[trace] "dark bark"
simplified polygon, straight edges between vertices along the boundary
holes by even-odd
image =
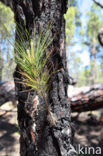
[[[20,152],[21,156],[71,156],[74,152],[70,153],[71,143],[71,137],[72,135],[70,123],[71,122],[70,115],[70,104],[68,100],[67,93],[67,87],[69,80],[67,69],[66,59],[65,42],[65,25],[64,16],[63,16],[67,9],[67,0],[59,0],[61,1],[55,0],[25,0],[19,1],[21,0],[15,0],[13,3],[13,8],[15,16],[15,19],[19,26],[21,25],[23,29],[20,28],[20,35],[26,39],[24,32],[21,30],[27,29],[31,37],[33,37],[34,27],[36,31],[36,35],[38,35],[41,28],[42,28],[43,32],[46,32],[47,28],[49,22],[53,23],[53,25],[50,33],[50,37],[56,36],[51,46],[54,50],[50,60],[51,64],[56,68],[58,72],[51,78],[50,82],[51,86],[49,96],[49,104],[51,108],[51,111],[56,120],[56,124],[51,125],[50,118],[47,110],[43,110],[40,106],[45,104],[44,103],[41,96],[39,99],[39,105],[35,112],[35,106],[37,103],[35,96],[35,91],[27,92],[27,88],[21,84],[19,84],[15,80],[17,94],[19,103],[18,106],[18,119],[20,130]],[[14,76],[16,79],[20,79],[22,82],[22,77],[18,72],[19,68],[17,67]],[[16,32],[16,42],[19,38]]]
[[[98,38],[99,42],[101,45],[102,47],[103,45],[103,28],[102,26],[98,33]],[[93,0],[95,3],[97,5],[102,8],[103,8],[103,4],[102,4],[96,0]]]
[[[70,101],[72,109],[72,112],[83,112],[95,110],[102,108],[103,108],[103,86],[101,83],[100,85],[96,85],[87,89],[84,87],[83,89],[83,86],[81,92],[80,89],[78,95],[77,93],[73,96],[68,98],[69,102]],[[76,92],[76,87],[75,90]]]
[[[71,90],[70,89],[69,94],[71,93],[75,93],[75,95],[69,96],[69,98],[68,99],[71,104],[72,110],[72,112],[82,112],[96,110],[102,108],[103,108],[103,85],[101,84],[99,85],[97,85],[93,87],[88,87],[88,89],[84,87],[83,86],[80,90],[80,88],[74,88],[74,90]],[[4,104],[6,102],[11,101],[15,103],[16,101],[14,85],[14,82],[5,82],[0,84],[0,106]]]
[[[103,27],[99,30],[98,37],[99,43],[100,43],[102,47],[103,45]]]
[[[103,8],[103,4],[102,4],[96,0],[93,0],[95,3],[96,4],[100,7]]]

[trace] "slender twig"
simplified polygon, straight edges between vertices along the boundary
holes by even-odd
[[[103,8],[103,4],[100,4],[102,3],[95,1],[97,0],[93,0],[95,3],[96,4],[100,7]]]

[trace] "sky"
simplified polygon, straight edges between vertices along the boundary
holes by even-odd
[[[93,0],[78,0],[78,6],[81,13],[81,19],[83,27],[85,28],[85,27],[87,23],[87,19],[86,12],[88,12],[90,9],[93,3],[94,3]],[[82,52],[78,54],[80,57],[82,61],[83,59],[83,67],[85,67],[89,65],[90,61],[88,50],[87,48],[81,48],[81,46],[78,42],[78,35],[75,40],[77,41],[77,46],[76,44],[73,48],[73,51],[77,51],[75,52],[79,51],[77,52],[81,51]],[[101,2],[99,3],[103,4],[103,0],[97,0],[97,2]],[[102,14],[103,13],[103,9],[101,9]]]
[[[79,55],[82,61],[83,59],[82,63],[83,61],[83,67],[88,66],[90,62],[89,56],[88,49],[84,48],[82,48],[81,44],[78,42],[81,40],[78,40],[78,37],[80,37],[75,35],[74,39],[76,43],[75,46],[72,47],[72,51],[77,53],[78,51],[78,57]],[[87,20],[86,16],[86,12],[89,11],[92,4],[93,3],[92,0],[78,0],[78,6],[81,13],[81,21],[84,28],[85,28],[86,24],[87,24],[86,20]],[[69,50],[67,56],[69,57]]]
[[[83,27],[85,27],[85,25],[87,24],[86,20],[87,22],[86,13],[86,12],[90,10],[90,8],[93,3],[93,1],[91,0],[78,0],[79,7],[81,14],[81,19]],[[81,49],[82,50],[82,52],[80,55],[79,53],[81,60],[83,60],[83,65],[84,67],[89,65],[90,60],[89,57],[88,50],[85,48],[80,49],[82,48],[81,47],[81,45],[77,45],[74,47],[74,51],[76,48],[76,51],[79,51]],[[78,38],[77,39],[78,41]]]
[[[81,13],[81,19],[83,27],[85,27],[87,23],[86,20],[87,22],[86,12],[90,10],[91,5],[93,4],[93,0],[77,0],[78,2],[78,6]],[[81,58],[82,61],[83,59],[83,65],[84,67],[89,65],[90,59],[89,61],[89,56],[88,49],[84,48],[81,49],[81,45],[78,43],[73,47],[73,51],[77,51],[75,52],[79,51],[83,51],[80,53],[79,54]],[[103,5],[103,0],[97,0],[97,1],[102,3]],[[75,40],[78,42],[78,38],[77,36]]]
[[[88,48],[84,47],[81,46],[80,40],[78,40],[79,36],[75,35],[75,39],[73,39],[77,42],[76,43],[74,47],[72,47],[72,50],[76,52],[77,53],[78,51],[78,57],[79,55],[81,59],[83,63],[83,65],[81,66],[85,67],[89,65],[90,63],[90,59],[89,55]],[[87,24],[87,18],[86,14],[89,10],[90,12],[90,9],[93,3],[94,3],[93,0],[78,0],[78,7],[81,13],[81,20],[83,28],[85,29],[85,28]],[[103,4],[103,0],[98,0],[97,1],[102,3],[100,4]],[[102,8],[101,11],[102,12],[103,12]]]

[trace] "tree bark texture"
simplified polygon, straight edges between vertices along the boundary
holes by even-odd
[[[70,89],[69,94],[69,95],[68,99],[71,104],[72,112],[83,112],[95,110],[102,108],[103,108],[103,85],[101,84],[99,85],[94,85],[94,87],[89,87],[75,88],[74,86],[74,90]],[[15,93],[14,82],[3,82],[5,83],[0,83],[0,106],[9,101],[12,101],[14,104],[16,101]],[[70,95],[70,93],[75,93],[72,95]]]
[[[103,85],[101,84],[99,85],[95,85],[91,87],[85,88],[86,87],[82,87],[81,91],[79,88],[79,91],[77,91],[79,93],[77,93],[74,95],[68,98],[69,102],[71,103],[72,111],[73,112],[83,112],[95,110],[102,108],[103,108]],[[74,88],[74,92],[76,92],[76,89],[77,88]]]
[[[69,156],[73,155],[74,156],[74,152],[70,150],[72,146],[71,143],[71,137],[72,135],[70,121],[71,123],[70,114],[70,103],[67,96],[67,88],[69,80],[67,69],[66,57],[65,44],[65,21],[63,16],[66,12],[67,8],[67,0],[34,0],[14,0],[13,3],[13,8],[16,22],[18,26],[22,26],[23,29],[20,30],[20,35],[26,39],[23,30],[26,28],[32,38],[35,29],[37,36],[41,29],[46,32],[49,22],[53,23],[50,33],[50,38],[56,35],[51,45],[54,50],[52,54],[50,59],[51,65],[57,69],[56,74],[50,79],[51,86],[49,94],[49,104],[51,108],[51,111],[56,120],[56,124],[51,124],[50,117],[47,110],[42,109],[44,103],[41,96],[38,101],[35,96],[35,91],[27,91],[27,88],[22,84],[20,84],[15,81],[17,97],[19,102],[18,107],[18,119],[20,130],[20,155],[23,156]],[[14,74],[14,78],[22,80],[21,76],[18,72],[19,68],[18,65]],[[19,37],[17,32],[16,34],[16,40],[18,41]]]

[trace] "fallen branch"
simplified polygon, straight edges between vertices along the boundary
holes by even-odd
[[[79,90],[79,93],[68,98],[69,101],[71,102],[72,112],[82,112],[96,110],[102,108],[103,108],[103,84],[101,85],[96,85],[92,87],[82,87],[80,92],[80,88]],[[76,91],[76,87],[74,90]]]
[[[72,112],[81,112],[90,111],[98,109],[103,108],[103,84],[98,84],[100,85],[96,85],[91,87],[86,87],[76,88],[72,86],[69,88],[68,93],[69,95],[68,100],[69,100],[71,104]],[[0,106],[2,105],[6,102],[10,101],[15,102],[16,100],[15,93],[15,89],[14,82],[6,82],[1,84],[0,85]]]

